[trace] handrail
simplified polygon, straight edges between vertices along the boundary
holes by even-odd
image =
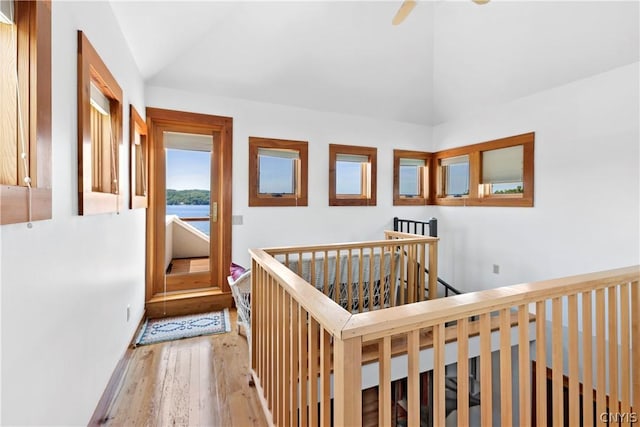
[[[307,282],[281,263],[276,260],[267,252],[261,249],[249,249],[249,252],[252,257],[253,261],[259,263],[264,269],[275,277],[280,285],[295,299],[296,299],[303,308],[317,319],[323,326],[326,330],[330,331],[333,335],[338,336],[350,317],[351,313],[342,308],[339,304],[328,298],[321,292]],[[251,280],[255,280],[254,276]]]
[[[617,283],[640,281],[640,265],[543,281],[510,286],[475,292],[466,293],[446,298],[425,301],[386,309],[382,312],[355,313],[348,321],[342,330],[341,338],[346,339],[363,336],[363,341],[369,341],[387,335],[390,331],[395,334],[475,315],[488,313],[520,304],[526,304],[579,293],[589,290],[603,289]]]
[[[342,250],[377,247],[384,246],[394,246],[393,240],[388,239],[362,242],[335,243],[318,245],[296,246],[266,248],[262,250],[271,255],[278,255],[290,253],[307,252],[320,252],[326,250]],[[439,241],[439,238],[435,237],[424,236],[416,237],[416,235],[404,233],[385,231],[385,234],[390,233],[395,236],[399,235],[403,235],[402,244],[421,243]],[[408,238],[403,236],[410,236]]]

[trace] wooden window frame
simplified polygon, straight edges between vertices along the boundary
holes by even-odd
[[[133,105],[130,105],[130,150],[129,167],[130,189],[130,209],[148,208],[148,197],[149,187],[148,176],[149,150],[147,136],[147,125]],[[142,168],[142,185],[145,190],[144,195],[138,195],[137,188],[138,186],[139,168]],[[138,146],[140,146],[142,161],[140,162],[138,158]]]
[[[429,177],[430,175],[432,154],[427,152],[394,149],[393,168],[393,206],[411,206],[426,205],[431,203],[430,181]],[[400,195],[400,163],[401,159],[408,159],[423,160],[425,165],[420,172],[419,182],[420,188],[420,194],[415,197],[408,197]]]
[[[333,144],[329,144],[329,206],[376,206],[377,194],[377,148],[371,147]],[[368,172],[363,168],[362,172],[361,187],[361,193],[359,196],[349,195],[341,195],[336,193],[337,169],[337,157],[339,154],[367,156],[369,161],[370,167]]]
[[[78,215],[85,215],[117,212],[122,209],[121,202],[121,187],[119,153],[122,142],[122,135],[123,97],[122,90],[105,64],[82,31],[78,31],[78,134]],[[110,105],[111,131],[115,134],[116,147],[114,158],[114,167],[110,164],[106,166],[115,170],[117,179],[115,192],[105,192],[93,191],[92,186],[92,144],[90,115],[91,111],[90,100],[90,86],[91,82],[109,99]]]
[[[28,163],[28,174],[31,180],[31,195],[24,181],[25,172],[22,163],[20,141],[13,145],[14,137],[4,138],[4,134],[0,135],[0,153],[17,167],[16,179],[0,184],[0,224],[9,224],[52,219],[51,160],[51,2],[47,1],[16,1],[14,11],[15,24],[17,28],[17,72],[19,77],[22,108],[27,113],[23,125],[26,137],[25,147]],[[9,133],[14,132],[17,138],[18,127],[17,116],[15,125],[8,127]]]
[[[534,207],[534,154],[535,132],[528,133],[442,151],[434,153],[431,177],[433,196],[434,204],[450,206],[486,206],[519,207]],[[515,195],[503,195],[485,194],[479,189],[485,185],[482,181],[482,152],[515,146],[523,145],[523,193]],[[469,192],[468,196],[461,197],[443,196],[442,174],[441,159],[469,155]]]
[[[308,206],[308,142],[289,140],[258,137],[249,137],[249,207],[298,206]],[[259,167],[258,152],[260,148],[293,150],[299,152],[299,162],[297,162],[294,171],[296,186],[294,194],[283,194],[279,195],[259,193]]]

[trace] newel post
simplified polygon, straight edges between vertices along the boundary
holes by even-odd
[[[356,337],[344,340],[337,338],[334,342],[334,425],[349,427],[362,425],[362,393],[361,389],[362,381],[361,369],[362,355],[362,337]]]

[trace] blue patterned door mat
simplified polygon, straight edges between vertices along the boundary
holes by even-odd
[[[205,313],[194,315],[180,316],[157,319],[147,319],[141,330],[136,341],[135,345],[144,345],[199,336],[229,332],[231,328],[228,309],[221,311]]]

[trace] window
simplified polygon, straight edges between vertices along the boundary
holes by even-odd
[[[480,192],[479,196],[514,197],[520,197],[523,193],[523,145],[519,145],[487,151],[482,152],[482,175]]]
[[[117,212],[121,209],[119,169],[119,146],[122,141],[122,90],[82,31],[78,31],[78,143],[79,193],[78,210],[80,215]]]
[[[307,206],[308,202],[307,191],[308,144],[304,141],[297,141],[251,137],[249,137],[249,206]]]
[[[329,206],[376,206],[377,148],[330,144],[329,149]]]
[[[478,206],[512,206],[529,207],[533,206],[534,169],[534,132],[434,153],[438,167],[437,173],[436,204]]]
[[[449,158],[445,158],[440,161],[440,166],[442,170],[442,184],[443,194],[447,197],[461,197],[469,195],[469,155],[463,155]]]
[[[423,152],[402,150],[394,150],[394,197],[393,201],[394,205],[426,205],[429,200],[429,183],[428,179],[431,154]]]
[[[130,209],[142,208],[146,208],[148,204],[147,192],[148,184],[147,178],[148,174],[148,162],[147,127],[145,122],[136,110],[131,104],[130,109],[130,169]]]
[[[0,22],[0,47],[2,54],[0,73],[0,224],[27,222],[51,219],[51,3],[43,1],[4,2],[6,16]]]

